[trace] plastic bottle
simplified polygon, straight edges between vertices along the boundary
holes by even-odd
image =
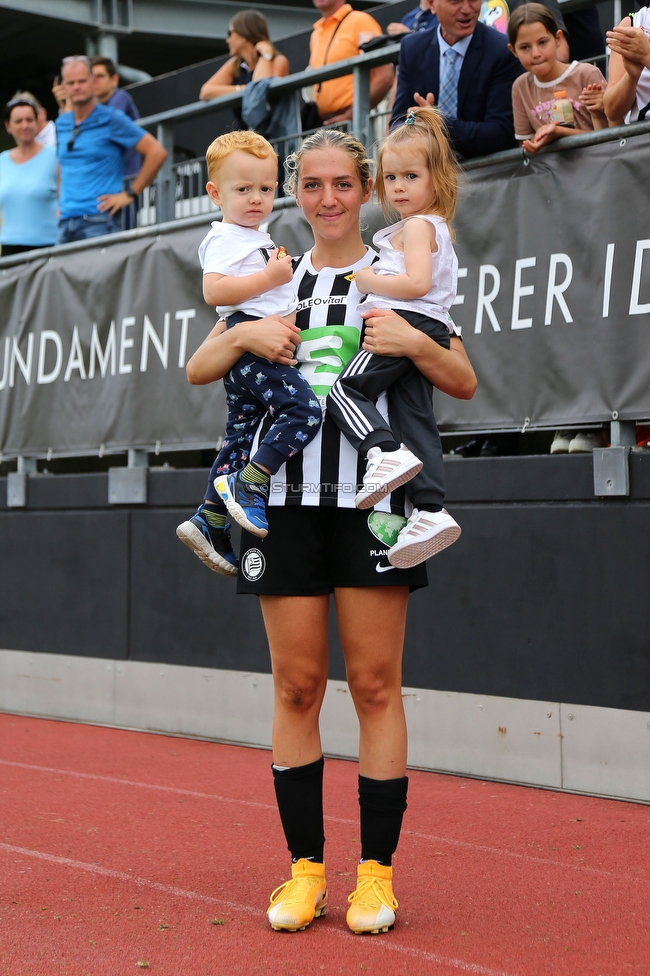
[[[572,127],[575,125],[574,110],[571,102],[567,97],[565,90],[554,91],[554,101],[551,108],[551,121],[562,126]]]

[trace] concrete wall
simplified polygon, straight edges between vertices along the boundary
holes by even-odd
[[[643,541],[650,532],[650,455],[634,454],[630,458],[631,496],[623,499],[594,499],[591,456],[457,459],[447,462],[448,506],[464,530],[459,542],[428,564],[430,586],[411,597],[404,661],[405,698],[411,733],[410,761],[415,766],[650,801],[650,564]],[[211,573],[175,538],[175,525],[189,516],[202,496],[207,470],[151,470],[146,505],[109,506],[107,474],[28,477],[26,508],[6,508],[6,480],[0,480],[0,649],[0,709],[267,745],[270,733],[270,665],[257,599],[235,596],[235,582]],[[355,722],[345,688],[343,659],[332,614],[329,699],[323,723],[327,751],[350,757],[356,752]]]

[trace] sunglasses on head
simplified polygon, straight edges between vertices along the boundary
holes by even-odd
[[[7,123],[10,119],[11,113],[14,108],[20,106],[30,107],[33,111],[36,117],[38,116],[38,109],[35,103],[30,100],[25,98],[17,97],[9,101],[5,107],[5,113],[4,118]]]
[[[90,67],[91,63],[89,58],[83,54],[78,56],[67,56],[62,59],[62,65],[75,62],[81,62],[85,63]]]

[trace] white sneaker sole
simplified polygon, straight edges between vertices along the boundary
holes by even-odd
[[[190,521],[186,521],[177,527],[176,532],[179,539],[198,556],[201,561],[211,570],[225,576],[234,577],[238,575],[238,569],[227,561],[210,545],[197,527]]]
[[[268,529],[263,529],[255,525],[249,521],[242,506],[237,503],[234,498],[229,489],[228,482],[226,477],[221,477],[214,480],[214,485],[215,489],[226,506],[230,515],[240,526],[251,534],[264,539],[268,533]]]
[[[427,560],[451,545],[458,539],[461,533],[460,525],[443,526],[433,534],[424,536],[422,535],[396,543],[389,552],[387,557],[390,564],[401,569],[411,568]]]
[[[388,481],[380,482],[373,482],[361,489],[355,497],[355,506],[362,511],[372,507],[388,494],[409,481],[422,470],[423,463],[414,456],[411,460],[404,462],[395,468]]]

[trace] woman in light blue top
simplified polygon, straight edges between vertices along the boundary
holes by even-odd
[[[36,105],[27,99],[18,97],[9,102],[5,110],[5,127],[16,143],[16,148],[0,154],[0,209],[2,213],[2,225],[0,229],[0,242],[3,256],[52,245],[56,242],[57,226],[56,220],[58,169],[56,150],[52,147],[39,145],[35,139],[38,127]]]

